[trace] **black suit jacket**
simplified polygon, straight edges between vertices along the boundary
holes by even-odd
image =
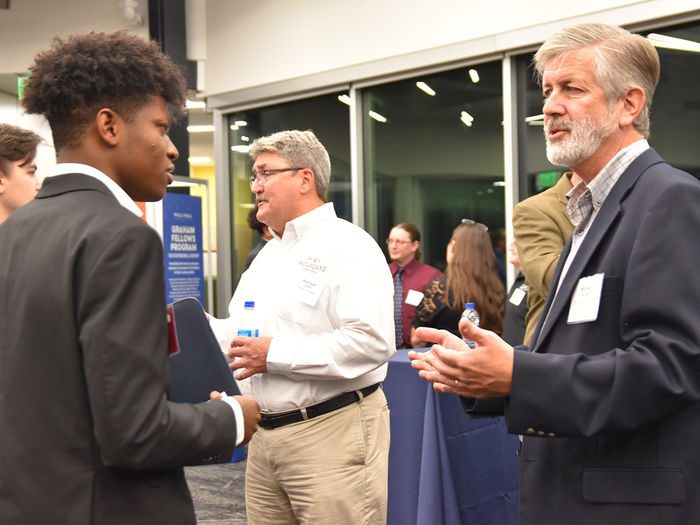
[[[519,271],[506,297],[506,304],[503,322],[503,329],[500,337],[512,346],[522,345],[525,336],[526,328],[526,316],[528,312],[528,299],[529,291],[525,276]],[[518,301],[516,305],[511,300],[511,299]]]
[[[232,456],[236,432],[235,419],[231,408],[221,401],[195,405],[170,403],[166,398],[168,384],[168,346],[162,248],[157,232],[123,207],[100,181],[79,173],[47,178],[36,199],[14,213],[0,228],[0,425],[0,523],[7,524],[186,524],[195,523],[194,511],[181,465],[221,460]]]
[[[694,177],[669,167],[654,150],[648,150],[634,161],[611,190],[580,247],[555,297],[551,290],[542,317],[533,336],[532,352],[523,346],[515,354],[511,396],[506,403],[507,430],[525,435],[521,453],[521,524],[696,524],[700,513],[700,279],[697,275],[700,247],[697,231],[700,226],[700,184]],[[596,321],[579,324],[566,324],[572,295],[581,277],[604,273],[599,312]],[[554,291],[570,248],[571,239],[566,245],[553,280]]]

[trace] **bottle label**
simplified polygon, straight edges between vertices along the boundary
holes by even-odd
[[[237,336],[255,337],[259,337],[259,330],[257,329],[240,329],[239,328]]]

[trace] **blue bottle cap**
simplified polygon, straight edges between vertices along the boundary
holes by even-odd
[[[470,302],[467,302],[465,305],[465,309],[473,309],[474,307],[474,303]]]
[[[255,306],[255,301],[245,301],[244,304],[244,308],[254,308]]]

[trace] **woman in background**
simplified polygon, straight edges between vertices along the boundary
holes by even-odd
[[[497,272],[497,265],[487,226],[464,218],[461,224],[456,227],[446,250],[446,259],[447,267],[444,275],[432,281],[429,285],[421,302],[417,307],[411,334],[411,344],[415,348],[428,346],[425,342],[417,338],[415,334],[416,327],[423,326],[447,330],[459,337],[458,324],[466,302],[473,302],[480,317],[480,327],[501,334],[505,305],[505,290]]]

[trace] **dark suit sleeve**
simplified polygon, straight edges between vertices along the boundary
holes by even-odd
[[[506,402],[506,398],[501,397],[482,399],[460,397],[463,409],[467,415],[473,418],[503,416]]]
[[[503,416],[509,401],[509,397],[497,397],[480,399],[464,397],[460,397],[461,404],[466,414],[474,418]],[[519,345],[514,347],[515,352],[529,352],[529,348],[523,345]]]
[[[128,221],[95,248],[87,248],[75,283],[79,338],[83,353],[84,369],[95,432],[103,462],[108,465],[137,469],[157,468],[185,464],[205,463],[231,457],[235,442],[236,430],[234,413],[226,403],[218,401],[194,405],[173,403],[166,400],[169,377],[167,355],[168,350],[162,251],[162,246],[156,233],[144,223]]]
[[[566,325],[566,312],[553,327],[549,339],[543,343],[543,353],[516,352],[511,396],[507,412],[508,430],[515,433],[525,433],[528,428],[540,429],[545,433],[578,437],[633,430],[653,423],[682,410],[700,398],[700,281],[696,271],[700,257],[697,228],[700,223],[700,186],[694,181],[686,183],[647,188],[645,196],[629,203],[628,215],[636,214],[633,220],[626,218],[623,211],[618,218],[626,223],[605,246],[598,246],[597,262],[604,261],[619,271],[618,275],[606,275],[598,321],[579,325]],[[579,334],[572,340],[558,334]],[[602,269],[595,265],[587,275]]]

